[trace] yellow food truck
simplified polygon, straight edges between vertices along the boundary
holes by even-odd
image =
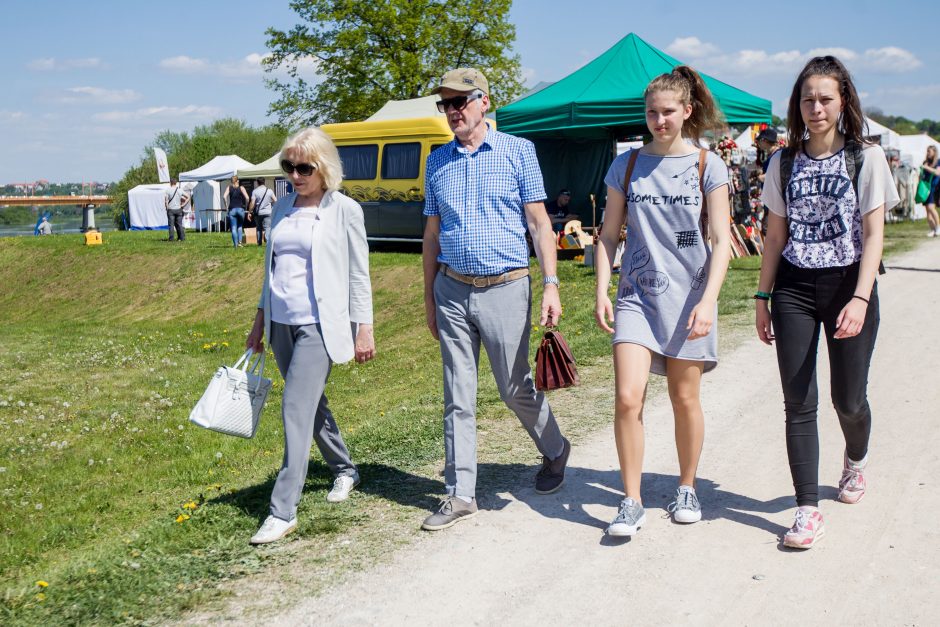
[[[425,193],[424,182],[426,159],[431,151],[451,141],[454,137],[444,116],[355,122],[322,125],[322,129],[332,137],[338,148],[344,171],[343,192],[358,201],[363,207],[368,238],[372,240],[399,241],[413,241],[422,239],[424,224],[423,209]]]

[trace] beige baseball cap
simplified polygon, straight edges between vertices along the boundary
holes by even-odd
[[[489,93],[488,82],[484,75],[476,69],[470,68],[459,68],[446,72],[441,79],[439,86],[432,90],[431,94],[438,94],[442,89],[446,88],[458,91],[468,92],[479,89],[488,95]]]

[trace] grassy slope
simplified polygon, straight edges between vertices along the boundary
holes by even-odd
[[[158,233],[108,233],[104,247],[81,247],[79,236],[0,239],[0,313],[7,322],[0,343],[0,574],[4,584],[1,621],[32,623],[54,616],[63,622],[135,622],[176,613],[213,596],[215,583],[262,569],[266,562],[288,559],[276,552],[250,550],[244,542],[263,516],[282,450],[278,418],[281,384],[278,376],[258,436],[251,442],[216,435],[187,425],[187,414],[215,367],[238,356],[256,303],[261,270],[260,248],[231,249],[226,234],[193,235],[185,245],[171,245]],[[424,328],[420,260],[417,254],[375,253],[371,256],[380,358],[365,366],[335,366],[327,392],[364,478],[363,494],[350,505],[327,507],[322,500],[331,478],[315,453],[302,506],[305,522],[298,534],[303,540],[322,543],[365,522],[412,530],[419,511],[430,507],[443,486],[433,472],[441,458],[439,351]],[[573,261],[560,263],[566,335],[580,361],[606,357],[610,341],[593,326],[593,274]],[[480,428],[485,448],[502,460],[531,462],[531,455],[484,371],[480,391]],[[721,299],[722,320],[747,325],[759,260],[735,260]],[[902,225],[890,227],[888,246],[909,247],[923,227]],[[325,570],[339,566],[340,558],[326,558]]]

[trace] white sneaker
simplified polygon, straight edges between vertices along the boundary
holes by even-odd
[[[350,492],[360,483],[360,478],[357,472],[352,475],[343,475],[336,477],[332,488],[327,497],[327,501],[332,502],[340,502],[346,500],[349,496]]]
[[[296,529],[297,525],[296,518],[289,522],[269,515],[256,533],[250,540],[250,544],[255,545],[264,544],[274,542],[282,538]]]
[[[940,226],[939,226],[935,228],[934,231],[936,237],[940,237]]]
[[[938,230],[935,229],[928,231],[929,232],[925,235],[929,238],[934,237],[937,235],[937,231]]]
[[[676,499],[667,506],[667,511],[671,513],[675,522],[688,524],[700,521],[702,516],[700,504],[693,487],[683,485],[678,488],[676,494]]]

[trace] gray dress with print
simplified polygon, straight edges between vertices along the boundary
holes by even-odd
[[[651,373],[666,374],[666,357],[704,362],[704,371],[711,371],[717,364],[717,323],[706,337],[688,341],[687,322],[692,310],[701,298],[708,275],[711,252],[702,238],[699,225],[702,197],[699,180],[699,152],[684,156],[662,156],[648,155],[640,152],[632,174],[628,200],[628,234],[622,261],[616,302],[614,343],[635,343],[646,347],[652,351]],[[707,152],[703,186],[706,194],[729,182],[727,167],[715,153]],[[623,182],[630,151],[616,158],[604,179],[607,185],[624,193]]]

